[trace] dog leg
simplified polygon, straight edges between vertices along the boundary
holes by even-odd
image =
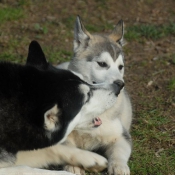
[[[118,138],[116,142],[108,148],[106,153],[108,158],[108,169],[109,175],[130,175],[130,170],[127,164],[129,158],[131,153],[131,144],[126,138],[122,136],[123,137]]]
[[[73,173],[77,175],[86,175],[85,170],[79,167],[72,166],[70,165],[66,165],[66,167],[65,165],[63,169],[66,171]]]
[[[82,167],[84,169],[88,171],[94,172],[98,172],[101,171],[107,167],[107,160],[103,157],[97,154],[87,151],[76,148],[58,144],[53,146],[41,149],[30,151],[19,151],[16,156],[16,160],[15,165],[24,165],[36,168],[39,168],[46,167],[51,164],[57,165],[63,165],[67,164],[78,167]]]

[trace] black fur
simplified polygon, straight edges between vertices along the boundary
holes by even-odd
[[[49,69],[44,71],[36,67],[31,66],[27,64],[23,66],[21,65],[4,62],[0,63],[0,136],[0,145],[1,149],[10,153],[15,153],[20,150],[31,150],[46,147],[54,144],[61,140],[64,136],[66,130],[69,124],[79,112],[84,102],[84,96],[78,89],[79,85],[84,83],[76,76],[70,72],[65,70],[59,70],[53,71]],[[51,140],[46,136],[46,132],[44,128],[44,113],[55,105],[56,103],[61,110],[62,114],[59,119],[61,122],[61,128],[56,131],[51,133]],[[45,67],[44,63],[42,66]]]
[[[49,63],[47,62],[44,52],[43,52],[41,47],[37,41],[32,41],[30,45],[29,44],[29,49],[26,65],[30,65],[42,70],[48,70],[57,71],[57,68],[56,68]]]

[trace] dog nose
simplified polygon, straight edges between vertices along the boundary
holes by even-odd
[[[123,88],[125,84],[124,83],[124,82],[120,80],[117,80],[113,82],[115,84],[119,86],[121,90]]]

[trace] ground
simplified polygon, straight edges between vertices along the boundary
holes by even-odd
[[[57,64],[71,59],[73,43],[73,28],[76,15],[81,16],[87,29],[93,33],[97,32],[104,33],[110,32],[120,19],[123,19],[125,23],[125,38],[127,43],[124,47],[125,55],[125,79],[126,89],[128,90],[133,103],[134,113],[134,117],[131,132],[133,140],[133,152],[129,161],[129,165],[131,169],[131,174],[136,175],[175,175],[175,7],[175,0],[137,0],[133,1],[127,0],[83,0],[78,0],[72,1],[66,0],[62,1],[44,0],[34,0],[30,1],[26,0],[0,0],[0,60],[7,60],[24,64],[27,56],[28,46],[31,40],[37,40],[43,48],[48,60],[54,64]]]

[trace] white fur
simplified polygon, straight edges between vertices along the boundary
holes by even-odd
[[[84,105],[81,111],[82,116],[87,116],[85,117],[81,117],[81,118],[78,125],[75,127],[81,129],[89,131],[87,130],[93,129],[88,126],[90,125],[91,127],[92,121],[96,116],[97,116],[102,113],[106,110],[113,106],[115,103],[117,98],[116,98],[115,94],[103,89],[99,89],[101,90],[95,91],[93,93],[93,97],[88,105]]]
[[[107,160],[103,157],[97,154],[88,151],[80,150],[80,149],[64,145],[58,144],[55,145],[50,147],[29,151],[19,151],[16,156],[17,159],[14,166],[25,165],[35,168],[42,167],[46,167],[51,164],[59,165],[60,164],[64,164],[66,163],[71,164],[75,166],[82,166],[85,170],[96,172],[102,170],[107,167]]]
[[[69,63],[70,62],[66,62],[64,63],[63,63],[59,65],[57,65],[57,68],[62,69],[68,69]]]
[[[114,61],[110,54],[107,52],[102,52],[100,56],[94,58],[91,65],[88,65],[91,67],[91,71],[89,72],[91,75],[91,81],[94,81],[98,83],[100,82],[104,82],[109,84],[113,83],[117,78],[117,80],[121,80],[123,81],[124,70],[120,71],[118,67],[120,66],[118,65],[124,65],[123,60],[123,58],[121,54],[119,56],[116,60],[114,63]],[[102,68],[98,65],[97,61],[104,62],[108,65],[108,68]]]
[[[75,175],[69,172],[63,171],[55,171],[51,170],[53,171],[39,169],[35,168],[31,168],[27,166],[16,166],[12,167],[4,168],[0,169],[0,175]]]
[[[63,143],[72,130],[76,127],[82,127],[86,128],[85,124],[92,121],[92,119],[99,115],[114,105],[116,101],[116,97],[112,89],[110,89],[110,85],[105,85],[108,87],[106,91],[106,89],[100,89],[94,90],[92,96],[86,104],[84,105],[83,106],[81,110],[76,116],[74,119],[69,125],[67,129],[64,138],[58,143]],[[81,85],[79,88],[81,93],[83,93],[85,97],[84,102],[86,102],[88,97],[87,98],[87,94],[91,91],[90,90],[89,86],[85,85]]]

